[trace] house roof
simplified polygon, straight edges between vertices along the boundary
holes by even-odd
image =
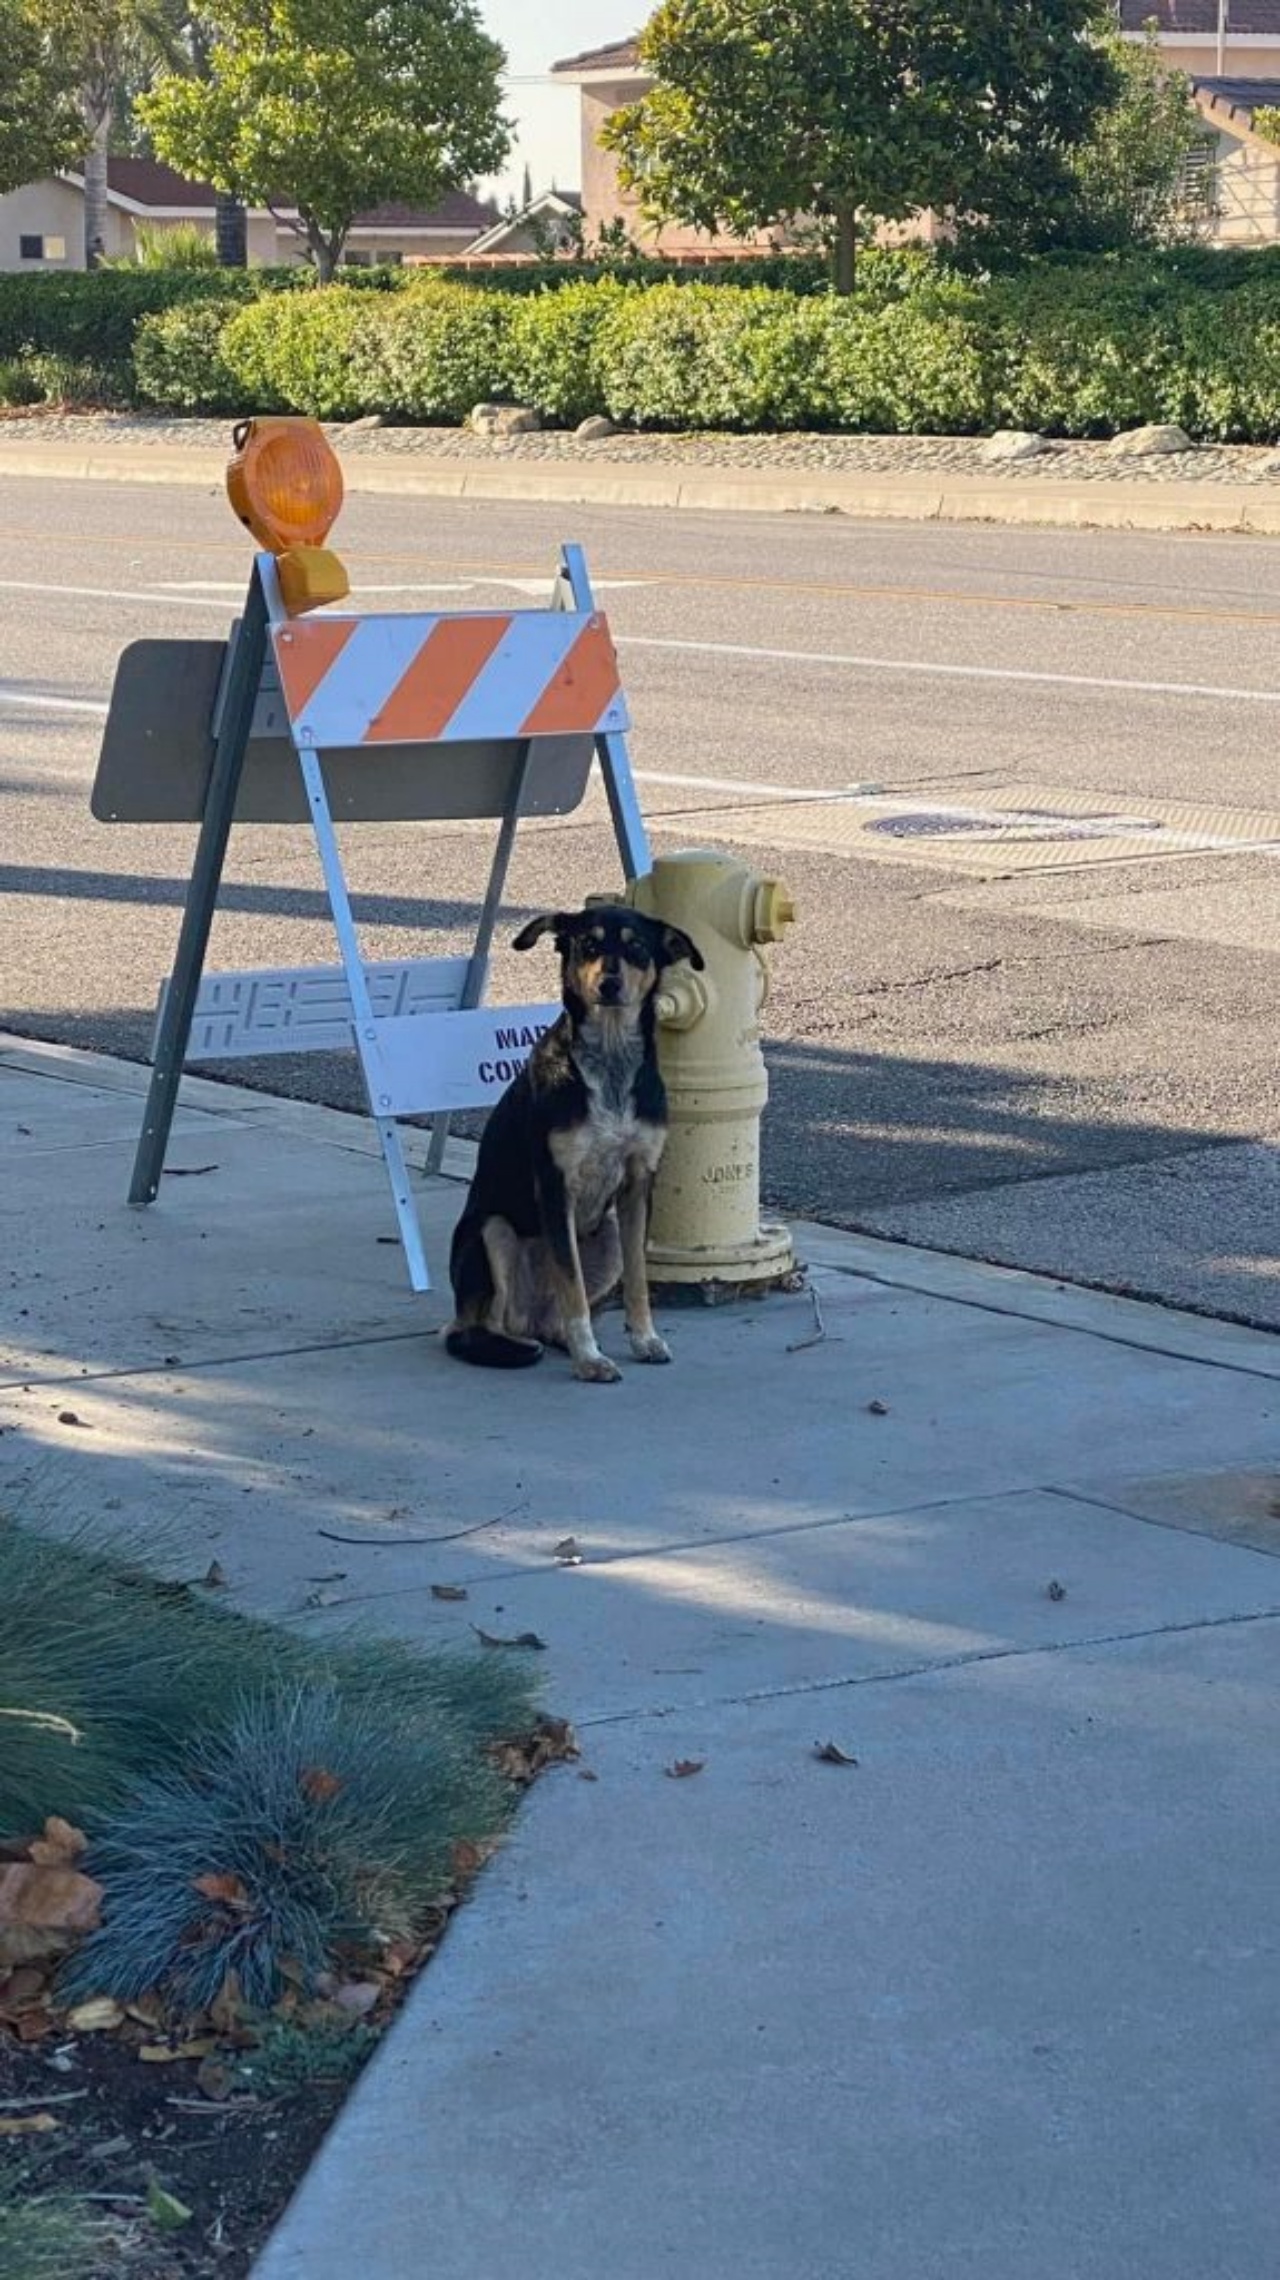
[[[1280,77],[1270,80],[1221,77],[1198,77],[1192,81],[1192,92],[1202,116],[1214,127],[1243,135],[1253,134],[1254,112],[1263,107],[1280,108]]]
[[[185,177],[157,160],[143,157],[111,156],[108,160],[108,195],[111,200],[139,212],[213,214],[216,194],[211,185]],[[354,229],[472,231],[478,234],[491,228],[495,220],[494,208],[461,189],[447,194],[436,206],[428,209],[404,202],[388,202],[355,217]],[[83,177],[73,172],[71,178],[80,183]]]
[[[583,201],[580,192],[553,189],[541,193],[520,211],[500,218],[468,248],[468,255],[478,256],[501,251],[505,241],[546,215],[561,221],[583,213]]]
[[[639,35],[596,48],[562,60],[552,65],[552,74],[571,75],[615,69],[623,70],[635,68],[639,62]]]
[[[193,210],[209,209],[214,205],[215,193],[210,185],[189,179],[159,161],[146,157],[110,156],[107,163],[108,187],[110,193],[139,205],[160,208],[184,207]]]
[[[1140,33],[1153,19],[1162,33],[1216,38],[1219,26],[1219,0],[1120,0],[1120,19],[1123,30]],[[1231,40],[1252,37],[1280,37],[1280,0],[1228,0],[1227,34]]]

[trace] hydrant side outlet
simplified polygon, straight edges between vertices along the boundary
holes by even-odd
[[[782,882],[759,877],[734,858],[712,851],[691,851],[658,858],[651,872],[631,885],[625,898],[646,914],[682,929],[695,942],[706,964],[702,975],[681,967],[663,979],[658,1008],[658,1054],[669,1102],[669,1135],[655,1185],[649,1244],[650,1268],[656,1284],[761,1285],[782,1280],[794,1270],[794,1256],[786,1227],[760,1219],[760,1120],[769,1092],[758,1021],[768,979],[758,943],[776,941],[794,918],[794,905]]]

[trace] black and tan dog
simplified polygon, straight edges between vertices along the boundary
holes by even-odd
[[[513,940],[516,950],[527,950],[551,932],[561,959],[563,1012],[489,1115],[466,1207],[454,1233],[450,1263],[457,1318],[445,1336],[450,1354],[483,1367],[516,1368],[535,1363],[548,1342],[568,1349],[577,1377],[594,1382],[615,1382],[622,1373],[597,1347],[590,1312],[621,1280],[631,1352],[640,1362],[667,1363],[671,1354],[651,1321],[645,1254],[651,1188],[666,1136],[667,1104],[655,1052],[655,995],[663,969],[684,959],[701,969],[704,960],[685,933],[620,906],[535,917]]]

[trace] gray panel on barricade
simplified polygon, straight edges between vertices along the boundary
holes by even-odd
[[[141,640],[126,647],[119,661],[91,799],[92,814],[101,822],[200,823],[213,759],[215,718],[227,649],[225,641]],[[593,756],[593,739],[582,736],[539,737],[530,748],[518,741],[369,747],[324,752],[328,804],[335,821],[459,820],[503,816],[524,753],[530,750],[520,809],[524,817],[570,813],[584,798]],[[272,662],[267,656],[234,814],[237,823],[308,823],[311,815]]]
[[[345,968],[338,965],[306,968],[227,970],[203,976],[196,999],[186,1057],[188,1062],[350,1049],[354,1016]],[[417,1018],[457,1009],[461,1003],[470,963],[463,957],[365,964],[364,975],[376,1018]],[[161,991],[157,1014],[157,1036],[170,985],[167,981]]]

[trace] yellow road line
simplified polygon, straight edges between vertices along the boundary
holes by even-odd
[[[765,594],[781,597],[910,602],[939,607],[1124,618],[1164,622],[1280,626],[1280,610],[1239,610],[1164,603],[1103,601],[1086,598],[975,593],[968,590],[851,582],[790,580],[776,576],[758,578],[658,569],[598,568],[601,581],[626,581],[651,587]],[[183,539],[153,533],[89,534],[0,527],[0,542],[59,544],[91,549],[147,547],[180,556],[207,559],[213,551],[235,554],[248,567],[244,542],[236,537]],[[347,564],[446,571],[452,578],[481,577],[532,579],[545,576],[550,591],[552,572],[550,560],[521,563],[343,547],[342,555]]]

